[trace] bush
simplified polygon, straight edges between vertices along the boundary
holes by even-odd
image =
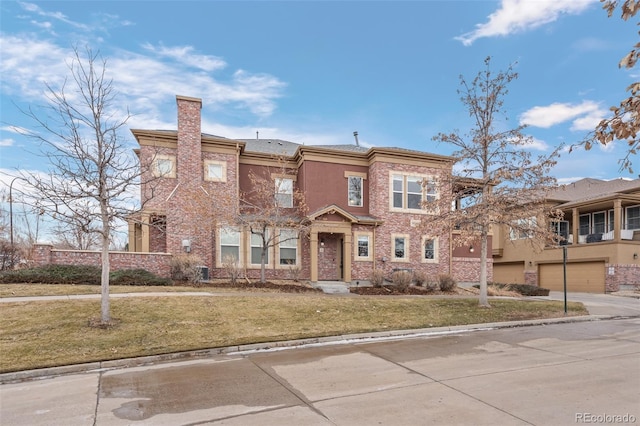
[[[517,284],[513,283],[509,284],[497,283],[488,283],[488,285],[498,288],[510,291],[516,292],[524,296],[548,296],[550,290],[548,289],[528,284]],[[478,288],[480,285],[475,285],[474,287]]]
[[[392,274],[392,280],[394,285],[400,289],[404,290],[408,288],[412,281],[412,273],[407,271],[397,271]]]
[[[194,285],[199,283],[202,279],[202,271],[201,267],[202,263],[202,259],[195,255],[181,254],[172,257],[171,262],[171,278],[177,281],[186,281]]]
[[[295,282],[300,282],[301,268],[298,266],[292,265],[294,266],[290,266],[289,269],[291,279]]]
[[[415,283],[415,285],[420,287],[424,286],[427,282],[428,278],[427,274],[423,271],[418,270],[420,271],[415,271],[413,275],[413,279]]]
[[[46,265],[41,267],[10,271],[3,271],[0,275],[0,282],[5,283],[32,283],[55,284],[77,284],[100,285],[101,269],[95,266],[73,265]]]
[[[437,291],[440,287],[440,285],[438,281],[432,280],[427,280],[426,282],[425,280],[424,286],[427,291],[433,292]]]
[[[379,269],[373,269],[370,275],[369,279],[371,283],[374,287],[382,287],[384,284],[384,280],[385,280],[383,271]]]
[[[241,270],[238,263],[237,259],[233,256],[227,254],[222,260],[222,264],[223,268],[226,272],[232,285],[235,285],[240,275]]]
[[[457,283],[454,278],[449,275],[445,274],[442,274],[438,276],[438,280],[439,286],[441,291],[445,292],[449,292],[455,290],[457,287]]]
[[[172,284],[170,279],[159,277],[148,271],[143,269],[129,269],[125,270],[119,270],[110,273],[110,285],[127,285],[150,286],[167,286]]]
[[[0,283],[31,283],[54,284],[91,285],[101,285],[101,268],[93,266],[73,265],[47,265],[45,266],[21,270],[7,271],[0,273]],[[110,273],[110,285],[170,285],[171,281],[157,276],[143,269],[132,269],[128,270],[118,270]]]

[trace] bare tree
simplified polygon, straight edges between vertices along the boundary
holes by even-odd
[[[55,238],[55,246],[65,249],[84,250],[92,250],[99,247],[100,241],[98,232],[94,231],[87,232],[84,228],[77,223],[59,223],[52,229],[52,234]]]
[[[260,282],[265,282],[265,267],[269,249],[277,245],[296,240],[307,234],[311,223],[306,219],[307,207],[304,195],[296,186],[295,181],[296,171],[286,167],[285,158],[279,156],[277,170],[266,168],[260,173],[249,171],[250,190],[240,194],[239,207],[239,214],[232,220],[237,224],[250,230],[251,235],[259,238],[261,251],[261,265]]]
[[[23,112],[38,124],[38,130],[28,131],[27,135],[40,142],[41,154],[49,161],[49,172],[41,174],[24,172],[23,177],[35,191],[38,198],[36,206],[55,218],[60,223],[86,233],[95,233],[99,236],[101,249],[101,323],[110,323],[109,282],[110,261],[108,251],[114,227],[130,213],[134,203],[129,191],[138,182],[141,170],[131,150],[125,147],[122,132],[130,116],[128,111],[121,113],[115,105],[116,95],[111,81],[107,76],[107,63],[100,55],[87,48],[84,57],[76,48],[69,64],[70,75],[59,89],[46,84],[48,102],[43,112],[37,112],[30,108]]]
[[[456,150],[452,155],[457,160],[460,170],[450,177],[443,177],[440,183],[442,197],[424,200],[424,208],[434,211],[433,219],[428,222],[429,230],[434,236],[451,231],[455,232],[454,244],[467,245],[473,242],[479,242],[481,247],[480,260],[480,289],[479,304],[488,308],[487,287],[487,272],[488,238],[492,227],[504,226],[512,228],[512,232],[524,233],[533,242],[543,242],[552,236],[546,217],[552,213],[545,209],[545,194],[556,187],[556,180],[548,174],[559,152],[559,147],[549,155],[533,158],[526,149],[533,141],[522,133],[524,126],[506,130],[498,130],[506,127],[506,112],[502,101],[508,93],[507,85],[518,76],[510,66],[506,72],[492,73],[490,69],[491,57],[486,57],[485,67],[470,83],[461,75],[461,87],[458,91],[462,102],[467,108],[474,125],[468,134],[461,135],[457,130],[449,134],[439,133],[433,140],[453,145]]]
[[[631,156],[637,154],[639,146],[640,120],[640,81],[635,81],[625,89],[631,95],[622,100],[619,105],[609,108],[614,113],[611,117],[601,120],[593,132],[589,134],[582,144],[588,151],[596,142],[605,145],[616,140],[623,140],[627,142],[628,148],[625,157],[620,160],[620,169],[633,173]],[[626,21],[630,18],[635,16],[640,9],[640,0],[626,0],[620,4],[621,18]],[[640,57],[640,42],[637,42],[629,53],[623,57],[619,63],[620,68],[633,69]],[[619,6],[619,0],[601,0],[603,7],[607,12],[610,18]]]

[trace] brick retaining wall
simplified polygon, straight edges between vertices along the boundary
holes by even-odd
[[[110,257],[110,266],[111,270],[133,269],[144,269],[157,275],[163,277],[170,277],[170,264],[172,255],[164,253],[142,253],[113,251],[109,253]],[[97,251],[69,250],[62,250],[54,249],[53,246],[45,244],[35,244],[34,248],[33,261],[35,266],[43,266],[48,264],[67,265],[90,265],[100,267],[101,263],[101,252]]]

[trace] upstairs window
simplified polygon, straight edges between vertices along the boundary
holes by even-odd
[[[557,236],[554,242],[561,245],[567,245],[569,238],[569,221],[555,221],[550,224],[552,232]]]
[[[293,207],[293,179],[289,178],[274,178],[275,186],[275,196],[276,202],[279,207],[288,208]]]
[[[363,207],[363,178],[359,176],[347,176],[348,186],[348,205],[356,207]]]
[[[155,177],[174,178],[176,177],[175,157],[167,155],[158,155],[154,160],[152,168],[152,172]]]
[[[391,205],[393,209],[400,210],[405,210],[412,211],[423,210],[423,201],[431,202],[437,200],[438,196],[437,184],[435,180],[427,176],[413,176],[409,175],[393,174],[391,181],[391,199],[392,197]]]
[[[640,229],[640,206],[636,206],[632,207],[626,207],[626,229],[631,230]]]
[[[206,160],[204,163],[204,171],[205,181],[226,182],[226,164],[220,161]]]
[[[526,239],[531,237],[535,228],[536,228],[537,224],[536,217],[525,219],[518,219],[512,222],[515,225],[510,228],[510,240]]]
[[[423,190],[422,185],[422,178],[407,176],[406,181],[407,188],[406,205],[408,209],[421,209],[422,205],[422,194]]]
[[[589,235],[591,230],[591,215],[589,214],[584,214],[579,216],[579,235]]]

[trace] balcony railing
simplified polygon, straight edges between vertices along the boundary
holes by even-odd
[[[578,244],[586,244],[590,243],[606,241],[610,241],[614,240],[614,231],[610,231],[605,233],[595,233],[587,235],[579,235],[578,240]],[[634,230],[629,230],[625,229],[620,231],[620,238],[623,240],[633,240],[634,236]],[[570,234],[566,244],[574,244],[573,234]]]

